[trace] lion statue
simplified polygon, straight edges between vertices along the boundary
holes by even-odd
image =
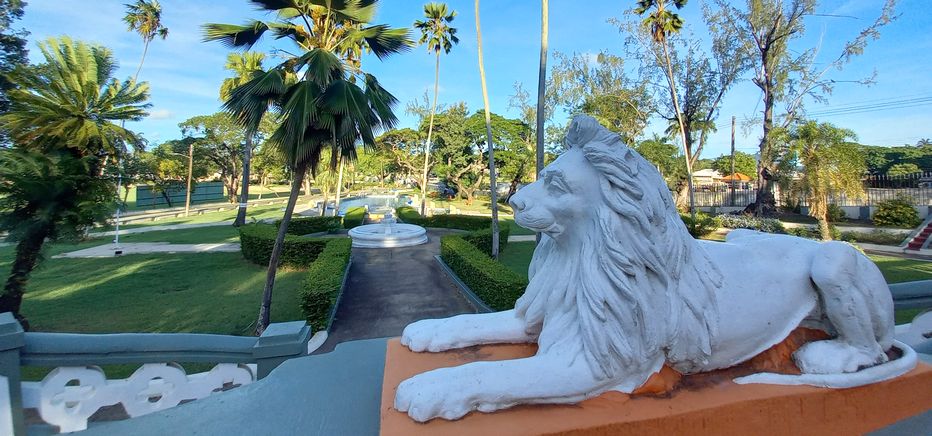
[[[733,367],[777,345],[799,326],[822,330],[829,339],[810,342],[796,350],[792,357],[801,374],[757,373],[734,380],[739,383],[807,384],[840,388],[857,386],[895,377],[911,370],[917,362],[914,350],[894,340],[893,304],[890,291],[876,265],[845,242],[817,242],[797,237],[744,230],[731,231],[725,243],[692,239],[674,206],[668,187],[655,167],[589,116],[574,117],[565,141],[566,151],[543,170],[537,181],[521,189],[510,200],[518,225],[543,234],[529,268],[529,286],[512,311],[461,315],[445,319],[416,321],[405,328],[400,342],[414,352],[432,352],[493,343],[538,343],[537,355],[521,359],[473,363],[428,371],[399,384],[393,407],[422,422],[435,418],[457,419],[474,410],[489,412],[520,404],[575,403],[611,390],[632,393],[665,365],[684,375]]]

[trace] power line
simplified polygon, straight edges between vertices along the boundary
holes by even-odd
[[[886,102],[836,108],[811,112],[806,115],[823,117],[827,116],[846,115],[889,110],[910,108],[928,105],[932,104],[932,95],[925,97],[921,97],[891,101]]]

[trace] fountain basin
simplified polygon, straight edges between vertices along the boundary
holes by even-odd
[[[388,223],[382,223],[380,224],[371,224],[359,226],[349,230],[348,234],[352,239],[352,246],[356,248],[391,248],[412,246],[426,243],[428,240],[425,228],[410,224]]]

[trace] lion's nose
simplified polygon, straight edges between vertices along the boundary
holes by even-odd
[[[517,193],[509,199],[509,204],[515,212],[521,212],[525,207],[525,203],[520,197]]]

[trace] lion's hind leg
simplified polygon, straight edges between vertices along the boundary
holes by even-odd
[[[886,362],[888,358],[880,341],[889,342],[892,328],[892,298],[874,265],[866,265],[860,261],[861,255],[852,247],[842,242],[827,242],[820,245],[813,257],[810,275],[819,293],[823,312],[839,335],[835,339],[812,342],[800,348],[793,357],[802,372],[816,374],[850,373],[863,368]]]

